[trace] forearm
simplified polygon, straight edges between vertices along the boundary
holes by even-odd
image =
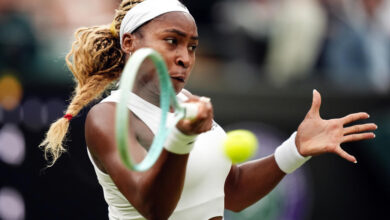
[[[236,167],[231,169],[236,169],[235,180],[232,184],[232,186],[228,187],[230,193],[226,193],[225,204],[226,208],[235,211],[240,211],[251,205],[259,200],[269,193],[280,181],[285,175],[285,173],[281,171],[276,162],[273,155],[257,160],[248,162]]]
[[[164,144],[164,149],[156,162],[150,169],[145,172],[137,173],[136,186],[136,201],[140,202],[139,209],[143,215],[149,219],[165,219],[169,217],[174,210],[180,198],[184,183],[187,161],[197,135],[185,135],[175,127],[170,132],[170,134]]]

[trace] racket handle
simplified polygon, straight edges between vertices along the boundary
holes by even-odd
[[[188,119],[192,119],[196,118],[196,117],[198,113],[199,107],[199,103],[189,102],[187,103],[183,103],[179,104],[185,109],[185,114],[184,118]],[[199,98],[200,101],[205,102],[210,102],[210,98],[202,96],[202,97]]]
[[[185,110],[185,114],[184,118],[188,119],[192,119],[196,118],[197,114],[198,114],[199,104],[197,103],[182,103],[180,104]]]

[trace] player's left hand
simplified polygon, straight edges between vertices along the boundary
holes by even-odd
[[[321,97],[318,91],[314,90],[313,93],[313,98],[312,105],[305,118],[299,126],[295,142],[299,153],[303,156],[312,156],[327,153],[334,153],[347,160],[356,163],[357,161],[355,157],[349,154],[340,147],[342,143],[357,141],[375,138],[375,134],[371,131],[377,130],[377,125],[373,123],[359,124],[347,127],[346,125],[358,120],[370,118],[368,114],[363,112],[359,113],[350,114],[344,117],[335,119],[325,120],[320,117],[319,111],[321,103]]]

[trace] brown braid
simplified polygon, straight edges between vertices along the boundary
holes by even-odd
[[[76,39],[72,46],[71,50],[66,57],[66,62],[75,79],[76,85],[73,97],[65,113],[67,115],[75,116],[86,106],[95,99],[99,98],[104,91],[114,82],[119,78],[125,63],[125,55],[121,48],[117,34],[113,36],[108,25],[77,29],[75,35]],[[49,167],[53,165],[56,161],[66,149],[63,146],[63,142],[69,127],[69,120],[66,118],[60,118],[50,126],[45,138],[39,146],[44,148],[45,159],[49,161]],[[116,11],[113,23],[115,31],[118,33],[123,18],[128,11],[143,0],[123,0]]]

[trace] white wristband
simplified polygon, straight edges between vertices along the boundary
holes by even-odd
[[[190,153],[192,149],[197,136],[198,135],[191,135],[191,136],[183,134],[176,126],[173,126],[173,128],[171,128],[170,134],[169,134],[165,143],[164,148],[168,151],[172,153],[179,154],[186,154]]]
[[[294,132],[286,141],[275,150],[274,156],[277,164],[282,171],[286,173],[291,173],[301,166],[308,160],[312,157],[311,156],[305,157],[304,157],[299,153],[295,144],[296,132]]]

